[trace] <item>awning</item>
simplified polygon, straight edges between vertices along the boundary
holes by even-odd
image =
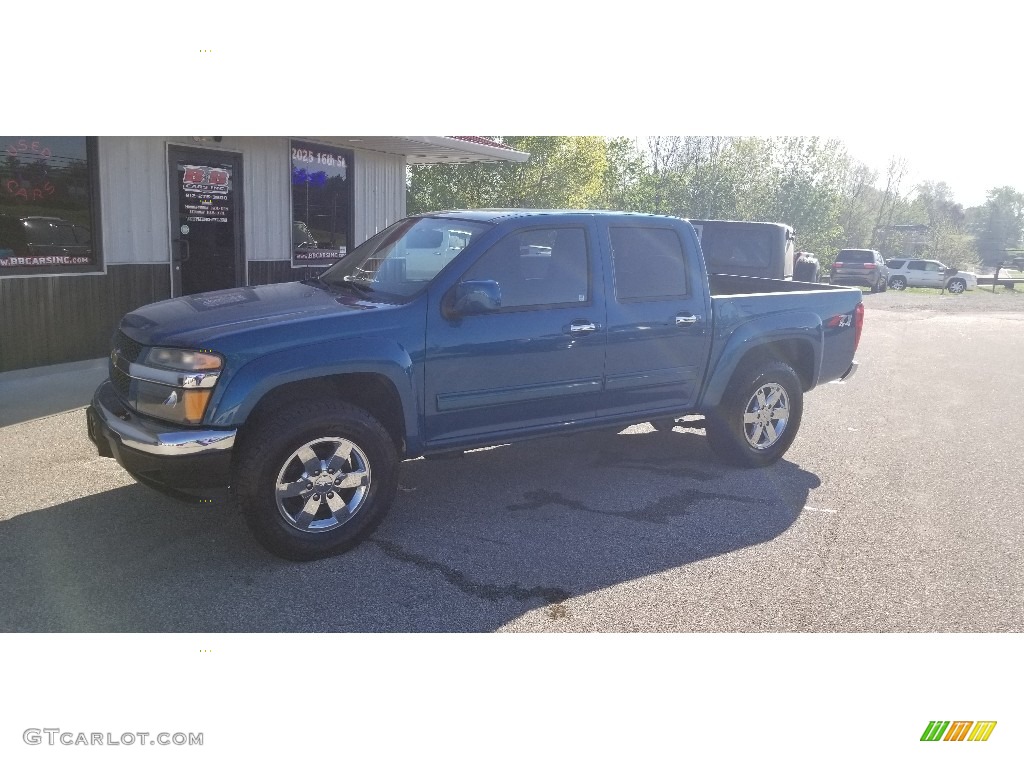
[[[520,163],[529,160],[529,153],[519,151],[484,137],[410,136],[343,136],[339,137],[308,137],[313,140],[351,148],[395,154],[404,156],[408,164],[458,163],[507,161]]]

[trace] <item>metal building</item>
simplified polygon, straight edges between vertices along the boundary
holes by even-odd
[[[113,327],[124,313],[149,302],[202,291],[304,279],[406,214],[406,165],[424,163],[525,161],[529,155],[483,137],[0,137],[0,372],[104,356]]]

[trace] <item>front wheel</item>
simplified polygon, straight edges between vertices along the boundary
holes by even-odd
[[[778,461],[791,445],[799,429],[802,413],[802,387],[796,374],[790,366],[780,361],[775,361],[757,366],[748,366],[736,372],[719,407],[707,419],[706,430],[711,448],[724,460],[742,467],[762,467]]]
[[[257,540],[272,553],[290,560],[312,560],[341,553],[369,536],[389,509],[396,492],[399,465],[396,446],[383,426],[368,412],[344,402],[326,399],[301,402],[263,417],[242,440],[235,456],[232,483],[232,496]]]
[[[966,289],[966,282],[962,279],[953,279],[947,286],[948,291],[952,294],[962,294]]]

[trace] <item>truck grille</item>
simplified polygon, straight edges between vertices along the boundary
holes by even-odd
[[[120,351],[120,355],[129,362],[136,362],[142,350],[142,345],[136,342],[121,331],[119,329],[115,335],[114,348]]]
[[[129,376],[113,366],[111,366],[110,377],[112,383],[119,396],[123,399],[127,400],[129,395],[130,381]]]
[[[130,381],[129,375],[114,365],[114,354],[118,356],[128,363],[135,363],[142,353],[142,345],[132,339],[118,329],[114,337],[113,344],[114,353],[112,354],[109,369],[110,380],[119,396],[127,401],[129,397]]]

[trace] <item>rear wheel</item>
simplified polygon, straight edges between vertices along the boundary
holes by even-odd
[[[890,279],[889,283],[889,287],[900,291],[905,290],[907,286],[906,279],[900,276],[897,276]]]
[[[788,449],[797,435],[802,415],[802,388],[798,377],[790,366],[780,361],[771,361],[757,365],[746,366],[735,374],[720,405],[707,419],[706,430],[711,448],[722,458],[731,463],[745,467],[761,467],[776,462]]]
[[[386,514],[397,490],[398,458],[394,442],[381,424],[366,411],[338,400],[324,399],[295,404],[264,418],[243,438],[235,457],[232,484],[232,496],[257,540],[272,553],[291,560],[311,560],[344,552],[370,535]]]

